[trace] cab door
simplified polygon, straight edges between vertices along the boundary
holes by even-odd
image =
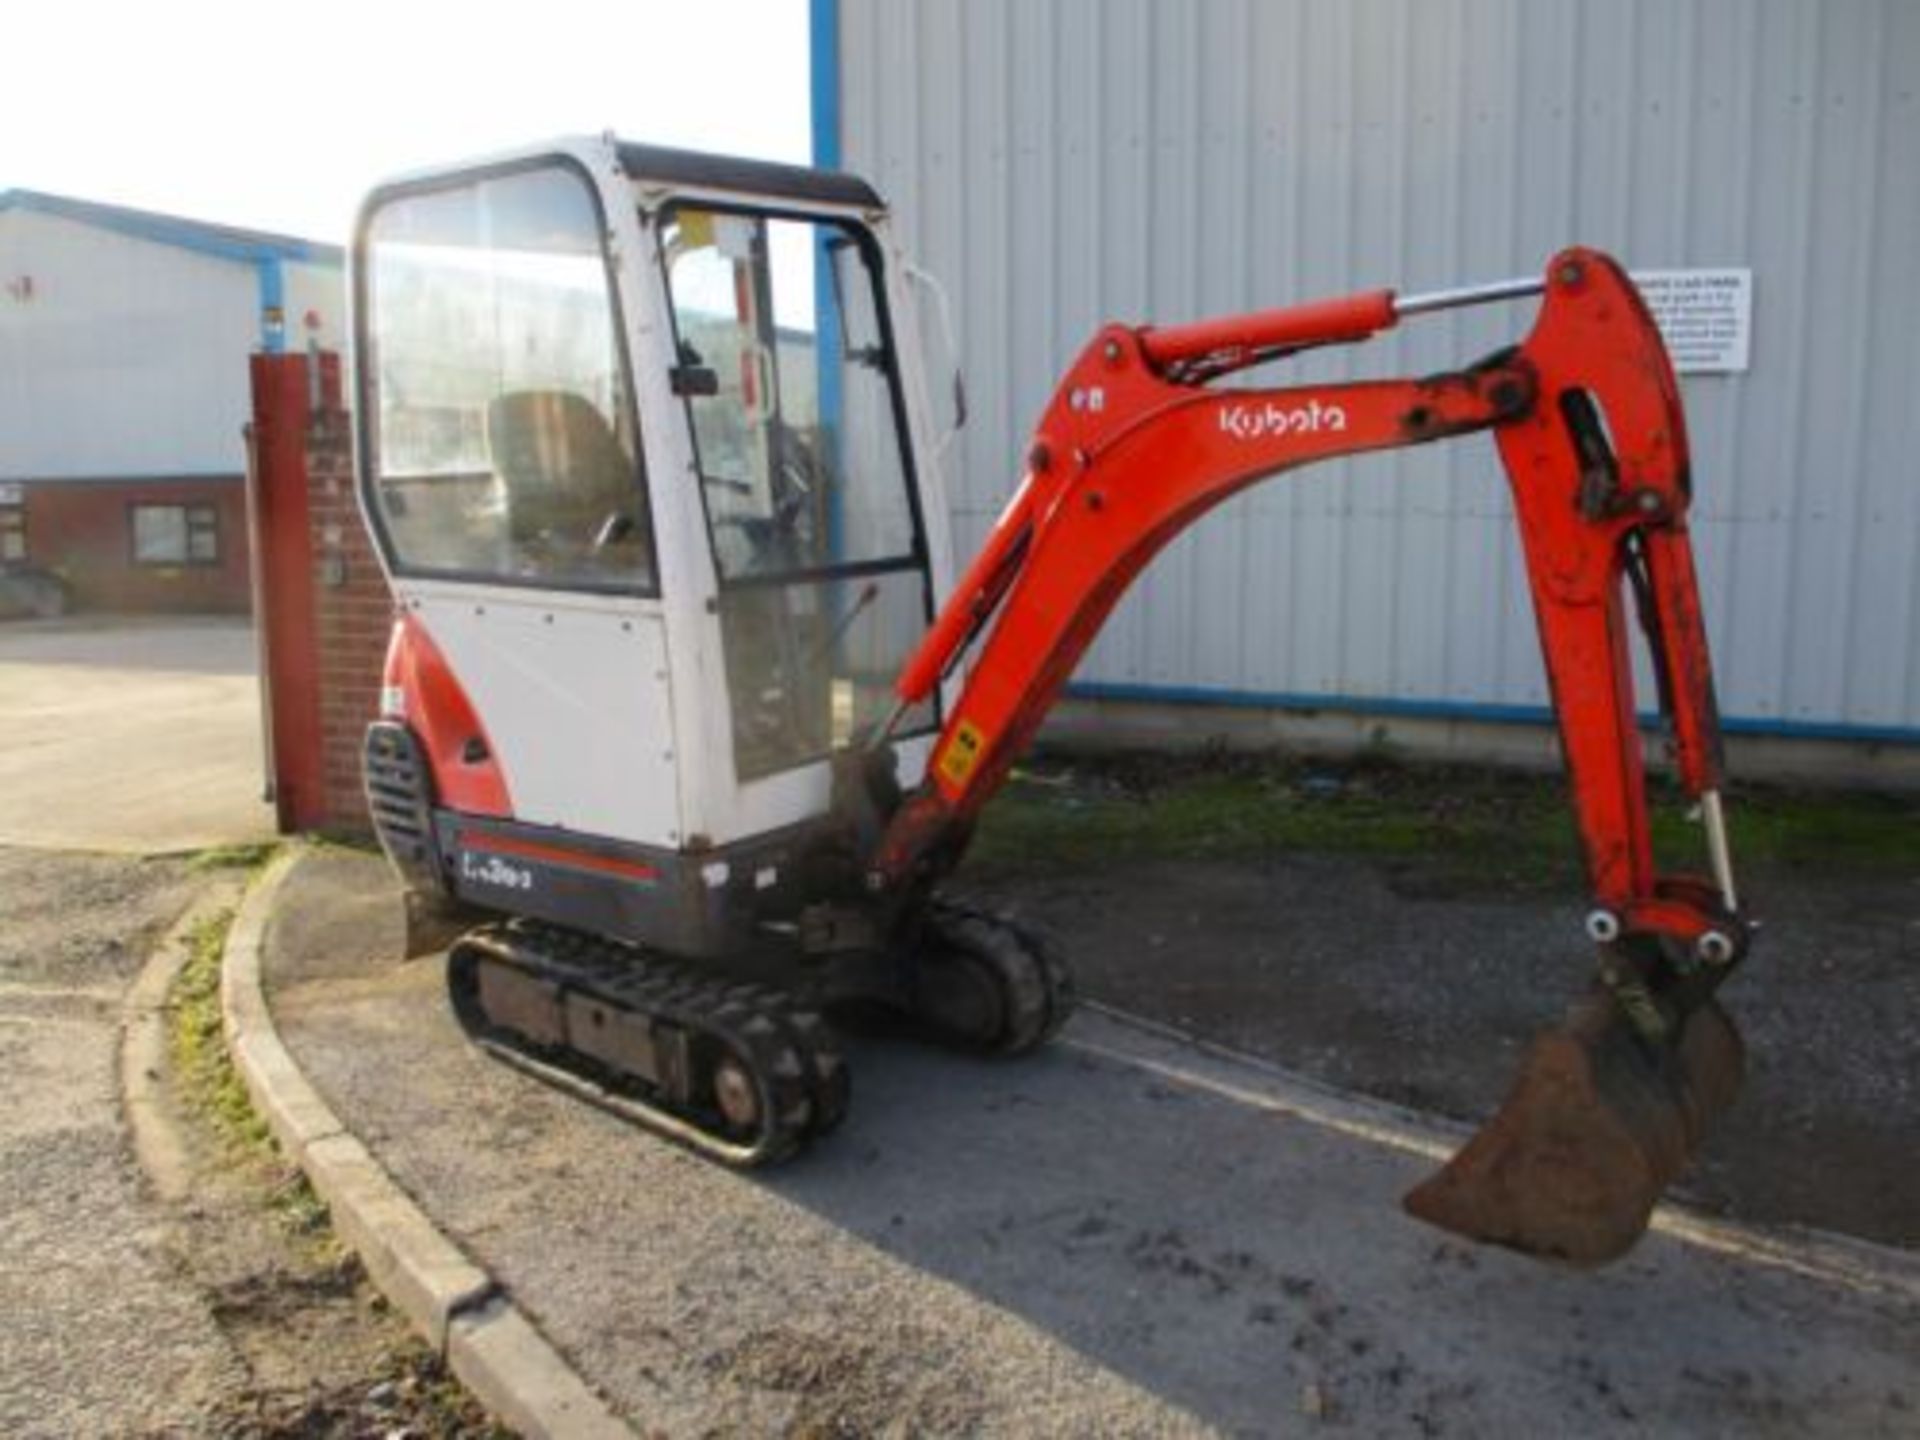
[[[883,251],[858,218],[741,199],[673,200],[653,217],[673,332],[672,390],[683,408],[716,590],[712,611],[726,695],[714,718],[724,724],[730,783],[708,805],[718,840],[763,833],[825,811],[830,756],[856,745],[892,709],[892,680],[931,619],[934,594],[901,366],[902,353],[887,306]],[[904,760],[917,763],[938,718],[934,704],[923,704],[895,727]]]
[[[669,687],[670,666],[647,484],[616,276],[607,259],[605,202],[579,161],[557,155],[384,189],[369,200],[357,241],[355,276],[365,506],[408,628],[472,715],[450,754],[434,756],[444,792],[463,766],[490,768],[504,794],[502,819],[648,845],[675,846],[681,839]]]

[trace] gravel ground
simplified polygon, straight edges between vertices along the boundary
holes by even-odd
[[[0,623],[0,845],[141,855],[271,839],[274,809],[260,801],[262,775],[260,706],[252,631],[244,619],[231,617],[79,618],[43,623]]]
[[[193,881],[179,863],[82,857],[0,849],[0,886],[8,922],[0,932],[0,1073],[7,1080],[8,1104],[0,1110],[0,1316],[0,1434],[63,1436],[171,1431],[185,1433],[243,1377],[236,1357],[195,1289],[181,1281],[170,1254],[163,1213],[147,1192],[123,1131],[115,1066],[120,998],[157,934],[187,906]]]
[[[9,1097],[0,1115],[0,1372],[0,1436],[217,1436],[232,1440],[410,1435],[487,1436],[497,1432],[458,1392],[347,1257],[313,1226],[319,1213],[295,1199],[296,1171],[262,1151],[240,1150],[174,1094],[174,1124],[186,1156],[188,1204],[176,1208],[158,1200],[132,1154],[122,1115],[117,1065],[122,997],[158,937],[191,904],[202,884],[185,863],[0,849],[0,892],[9,924],[0,933],[0,1069]]]

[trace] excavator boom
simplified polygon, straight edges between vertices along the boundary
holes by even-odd
[[[1656,1196],[1683,1166],[1708,1118],[1732,1099],[1742,1063],[1738,1038],[1711,995],[1747,948],[1748,928],[1738,913],[1720,800],[1722,770],[1711,670],[1686,522],[1691,489],[1684,412],[1659,330],[1624,271],[1605,255],[1575,248],[1553,258],[1543,280],[1402,301],[1389,291],[1165,329],[1104,328],[1068,370],[1039,424],[1014,498],[895,683],[900,712],[922,701],[973,651],[971,670],[934,748],[926,780],[894,809],[871,858],[867,885],[878,894],[921,890],[959,859],[977,813],[1003,781],[1128,584],[1163,546],[1221,500],[1262,479],[1319,460],[1491,431],[1510,483],[1592,897],[1586,930],[1600,950],[1597,989],[1569,1023],[1539,1041],[1506,1108],[1437,1176],[1408,1198],[1415,1214],[1466,1234],[1585,1264],[1614,1258],[1643,1231]],[[1212,382],[1311,346],[1360,341],[1425,310],[1535,292],[1544,298],[1525,341],[1462,370],[1416,379],[1235,390]],[[1709,876],[1662,875],[1654,860],[1630,657],[1629,595],[1646,637],[1681,785],[1706,818]]]

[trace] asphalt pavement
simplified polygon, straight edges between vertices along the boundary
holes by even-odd
[[[0,623],[0,845],[140,854],[181,851],[273,838],[272,808],[263,802],[262,738],[253,631],[245,618],[80,617],[57,621]]]
[[[666,1433],[1297,1434],[1332,1426],[1370,1435],[1472,1433],[1910,1435],[1920,1428],[1920,1286],[1911,1255],[1797,1232],[1751,1230],[1670,1212],[1628,1260],[1597,1274],[1570,1273],[1450,1240],[1403,1217],[1396,1202],[1450,1138],[1444,1127],[1110,1015],[1084,1014],[1041,1056],[995,1065],[878,1037],[854,1043],[855,1106],[843,1130],[797,1162],[762,1176],[727,1173],[483,1057],[462,1040],[445,1008],[438,960],[397,962],[398,898],[377,858],[319,850],[290,874],[266,942],[269,993],[283,1039],[326,1101],[452,1240],[496,1277],[557,1348],[634,1424]]]

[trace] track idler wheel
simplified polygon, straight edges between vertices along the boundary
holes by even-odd
[[[1023,1054],[1045,1043],[1064,1025],[1075,1003],[1074,988],[1065,962],[1043,938],[1009,920],[975,908],[942,900],[931,902],[913,963],[910,991],[912,1013],[943,1038],[970,1050],[1003,1055]]]
[[[1415,1217],[1460,1235],[1585,1268],[1619,1258],[1639,1239],[1663,1190],[1684,1169],[1707,1129],[1738,1093],[1744,1067],[1744,1046],[1731,1020],[1712,998],[1700,1000],[1657,1041],[1650,1041],[1629,1021],[1609,991],[1598,989],[1574,1008],[1564,1025],[1536,1036],[1507,1101],[1443,1169],[1405,1196],[1405,1208]]]

